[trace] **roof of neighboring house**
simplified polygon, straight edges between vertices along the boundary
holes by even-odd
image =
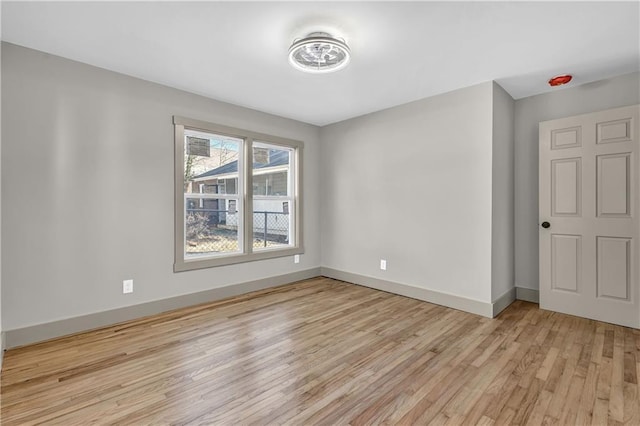
[[[284,165],[289,163],[289,151],[283,150],[269,149],[269,163],[253,163],[253,169],[260,169]],[[238,169],[238,160],[231,162],[193,177],[192,180],[199,179],[206,177],[212,177],[226,174],[237,173]]]

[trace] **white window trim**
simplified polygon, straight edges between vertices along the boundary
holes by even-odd
[[[174,271],[178,272],[227,265],[294,255],[304,253],[302,212],[303,196],[301,189],[303,185],[303,142],[254,132],[178,116],[174,116],[174,155],[175,159],[174,240]],[[217,197],[238,199],[237,209],[243,216],[243,227],[241,233],[243,252],[218,255],[214,257],[185,258],[184,242],[185,230],[184,159],[184,129],[195,130],[243,139],[243,152],[238,155],[238,178],[242,172],[244,178],[242,184],[244,190],[236,195],[226,194],[209,194]],[[253,251],[253,192],[252,167],[243,167],[252,156],[253,141],[293,148],[294,162],[295,166],[291,173],[292,193],[288,200],[291,204],[293,213],[291,231],[295,244],[273,249]],[[242,179],[238,179],[239,186]]]

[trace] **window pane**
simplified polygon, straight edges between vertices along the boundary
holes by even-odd
[[[230,194],[237,195],[238,167],[239,154],[242,144],[242,140],[221,135],[186,129],[185,134],[184,169],[185,173],[185,249],[185,257],[190,258],[242,252],[241,224],[238,209],[239,199],[217,198],[215,194]]]
[[[254,195],[267,195],[290,196],[289,174],[291,169],[291,160],[293,149],[278,147],[261,143],[254,143],[253,152],[253,183]]]
[[[191,130],[185,130],[185,147],[184,160],[185,182],[185,193],[233,194],[237,194],[238,164],[238,157],[242,141],[235,138]]]
[[[191,198],[187,196],[185,200],[185,254],[187,258],[207,255],[240,252],[238,225],[241,217],[237,209],[238,201],[234,199],[206,198]]]
[[[292,158],[293,149],[261,143],[254,143],[253,150],[253,197],[253,248],[257,250],[269,248],[286,246],[293,243],[291,238],[292,216],[290,212],[292,203],[289,197],[292,192],[290,180],[290,175],[293,169]]]
[[[290,214],[283,212],[283,202],[267,200],[260,200],[262,206],[257,208],[262,210],[256,210],[255,203],[259,200],[254,200],[254,232],[253,245],[254,249],[285,246],[290,244],[289,235],[290,237]],[[279,207],[280,211],[277,211]]]

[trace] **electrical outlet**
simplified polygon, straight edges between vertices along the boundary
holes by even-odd
[[[132,293],[133,291],[133,280],[131,279],[127,280],[124,280],[123,283],[123,294]]]
[[[380,262],[380,269],[382,270],[386,270],[387,268],[387,261],[383,259],[381,259]]]
[[[294,263],[296,263],[296,264],[300,262],[300,255],[296,254],[295,256],[294,254]]]

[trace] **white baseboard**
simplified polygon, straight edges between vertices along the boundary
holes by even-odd
[[[492,304],[493,310],[493,317],[495,317],[512,303],[516,300],[517,289],[513,287],[506,292],[495,300]]]
[[[488,303],[423,288],[384,280],[325,267],[321,267],[321,274],[324,276],[372,288],[383,291],[408,297],[452,308],[490,318],[494,318],[494,312],[499,312],[507,306],[502,300],[507,294],[503,296],[495,303]],[[503,305],[502,309],[497,309]]]
[[[483,302],[455,295],[338,270],[322,267],[228,286],[112,310],[27,327],[9,330],[0,333],[0,369],[4,350],[75,333],[86,331],[172,310],[204,303],[315,277],[320,275],[448,307],[490,318],[495,317],[516,299],[537,303],[540,299],[538,290],[517,287],[506,292],[492,303]]]
[[[534,303],[539,303],[539,290],[519,287],[516,287],[516,299]]]
[[[7,349],[43,341],[62,336],[104,327],[131,320],[164,312],[226,298],[319,276],[321,268],[314,268],[306,270],[237,284],[151,302],[81,316],[32,326],[5,331],[3,335]]]

